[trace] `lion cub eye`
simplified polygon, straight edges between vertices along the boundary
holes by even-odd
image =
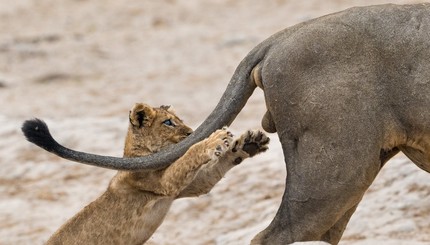
[[[168,119],[164,121],[163,120],[163,124],[168,126],[172,126],[172,127],[176,125],[170,120],[172,119]]]

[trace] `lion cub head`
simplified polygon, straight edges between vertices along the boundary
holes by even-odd
[[[136,103],[131,110],[129,114],[129,126],[125,143],[124,156],[127,157],[135,157],[147,155],[158,151],[162,148],[169,145],[177,143],[185,138],[193,132],[191,128],[184,124],[182,120],[171,110],[169,106],[162,106],[158,108],[154,108],[142,103]]]

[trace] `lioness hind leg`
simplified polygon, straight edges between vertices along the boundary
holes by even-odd
[[[401,151],[416,165],[423,170],[430,173],[430,153],[429,155],[430,150],[425,148],[429,148],[427,147],[420,147],[421,149],[405,145],[400,147]]]
[[[335,225],[334,225],[322,236],[321,240],[329,242],[331,244],[338,244],[352,215],[355,211],[358,205],[358,204],[354,206],[349,210],[337,221]]]
[[[287,174],[286,187],[281,206],[271,224],[253,239],[252,244],[286,244],[298,241],[315,241],[322,240],[336,244],[341,235],[342,231],[354,209],[378,173],[381,165],[377,148],[371,141],[369,134],[364,134],[358,142],[363,142],[367,139],[369,144],[357,145],[352,146],[343,142],[344,137],[339,137],[335,134],[321,137],[318,131],[307,131],[297,140],[282,138],[284,153],[287,166]],[[336,145],[336,148],[329,148],[330,144]]]
[[[292,179],[287,177],[287,187],[280,207],[272,223],[252,240],[251,244],[255,245],[260,244],[287,244],[299,241],[324,241],[334,245],[338,243],[349,220],[355,209],[365,192],[367,188],[353,180],[349,184],[337,183],[329,184],[331,176],[321,173],[314,172],[313,174],[323,176],[329,181],[314,182],[315,179],[308,175],[304,176],[297,175],[297,172],[290,171],[286,175],[296,175]],[[312,189],[321,193],[312,193]],[[329,171],[335,171],[332,167]],[[316,189],[315,185],[321,187]],[[303,178],[302,182],[298,178]]]
[[[166,169],[165,169],[160,181],[163,189],[161,193],[168,196],[173,196],[175,197],[191,183],[202,166],[211,162],[217,162],[227,151],[232,146],[233,136],[226,128],[215,132],[206,139],[192,146],[185,154]]]

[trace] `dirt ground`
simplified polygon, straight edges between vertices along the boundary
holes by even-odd
[[[104,191],[114,171],[69,162],[49,154],[25,141],[19,128],[25,119],[36,117],[45,119],[50,126],[53,134],[60,142],[74,149],[106,155],[121,156],[128,119],[128,110],[136,102],[144,102],[156,106],[164,104],[173,105],[178,114],[195,129],[210,112],[218,101],[236,67],[244,56],[257,44],[272,34],[284,28],[306,20],[353,6],[379,4],[387,1],[353,0],[349,1],[227,0],[212,1],[194,0],[127,1],[123,0],[92,1],[88,0],[0,0],[0,244],[42,244],[61,224]],[[267,226],[275,214],[284,190],[285,170],[282,151],[275,133],[271,135],[270,151],[245,162],[233,170],[206,196],[176,201],[163,224],[150,240],[149,244],[248,244],[252,237]],[[340,244],[370,244],[430,244],[430,175],[420,170],[401,154],[389,162],[370,189],[350,222]],[[232,130],[238,133],[250,128],[259,128],[265,108],[262,92],[257,90],[232,126]],[[418,1],[391,1],[395,3],[412,3]]]

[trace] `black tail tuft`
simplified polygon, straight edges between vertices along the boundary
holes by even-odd
[[[22,126],[21,129],[25,136],[28,141],[33,143],[46,150],[51,152],[51,151],[59,146],[59,144],[54,140],[49,131],[48,127],[45,122],[39,119],[35,118],[35,119],[25,121]]]

